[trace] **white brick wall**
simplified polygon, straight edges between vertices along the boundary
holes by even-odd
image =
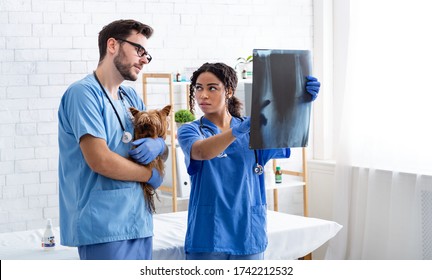
[[[53,0],[0,0],[0,232],[39,228],[45,225],[44,219],[51,218],[58,225],[57,132],[57,109],[61,96],[68,85],[95,69],[98,59],[97,35],[101,28],[112,20],[123,18],[134,18],[150,25],[155,29],[155,33],[147,47],[155,60],[143,70],[149,72],[175,72],[186,67],[196,67],[207,61],[222,61],[234,66],[237,57],[252,54],[252,48],[313,49],[312,29],[313,17],[312,0],[154,0],[115,0],[111,1]],[[149,106],[164,106],[168,100],[166,96],[152,94]],[[162,200],[159,206],[159,212],[170,211],[170,200]],[[138,92],[142,91],[141,79],[134,84]],[[289,203],[300,203],[296,192]],[[181,202],[179,209],[185,209],[187,202]]]

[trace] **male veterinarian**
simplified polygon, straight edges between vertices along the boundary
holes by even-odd
[[[80,259],[152,259],[152,246],[153,224],[152,216],[145,204],[140,182],[147,182],[155,188],[160,186],[162,179],[156,168],[152,170],[138,163],[145,164],[167,151],[164,141],[160,139],[142,139],[132,142],[133,128],[128,108],[132,106],[142,111],[146,107],[133,89],[120,84],[125,80],[135,81],[144,65],[150,63],[152,58],[145,47],[153,32],[152,27],[133,20],[118,20],[107,25],[100,31],[98,39],[100,57],[97,68],[93,73],[74,83],[64,93],[58,110],[59,126],[59,192],[61,245],[78,247]],[[133,156],[136,163],[127,158]],[[131,150],[132,146],[138,146],[135,150]]]

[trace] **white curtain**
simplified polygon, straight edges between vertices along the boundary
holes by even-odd
[[[334,219],[345,227],[329,244],[326,259],[432,259],[432,253],[432,95],[432,45],[431,41],[432,5],[425,0],[351,0],[347,68],[346,77],[335,77],[345,79],[344,106],[341,121],[340,141],[337,150],[336,181],[334,203]]]

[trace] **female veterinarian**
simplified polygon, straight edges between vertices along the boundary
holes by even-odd
[[[264,180],[261,169],[269,159],[276,158],[289,158],[290,148],[259,150],[249,150],[250,118],[240,117],[241,102],[234,96],[238,81],[236,71],[223,63],[205,63],[192,75],[190,90],[190,106],[193,113],[195,100],[204,114],[202,118],[180,128],[178,132],[179,143],[185,155],[185,162],[192,181],[188,217],[188,225],[185,242],[186,259],[229,259],[233,260],[262,259],[267,245],[266,224],[266,202]],[[313,77],[309,77],[306,85],[308,93],[315,99],[321,84]]]

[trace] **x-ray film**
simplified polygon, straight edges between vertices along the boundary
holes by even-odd
[[[310,51],[304,50],[275,50],[255,49],[253,52],[253,78],[252,91],[250,148],[255,149],[263,149],[293,147],[306,147],[308,142],[311,108],[310,95],[305,92],[306,76],[311,74],[311,55]]]

